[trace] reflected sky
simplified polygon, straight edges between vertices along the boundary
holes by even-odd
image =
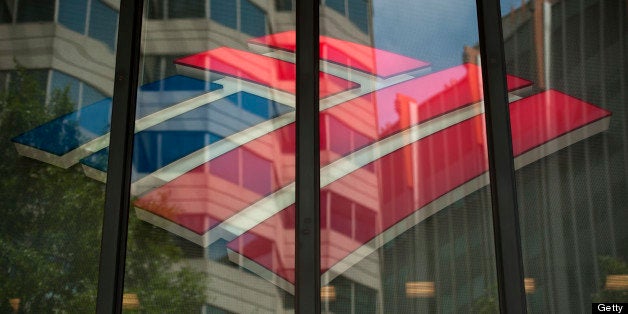
[[[383,0],[373,0],[373,30],[375,47],[387,50],[430,62],[433,70],[437,71],[461,64],[464,45],[473,46],[478,43],[476,8],[475,1],[461,0],[448,1],[434,0],[418,1],[408,0],[391,1]]]
[[[461,0],[446,1],[436,0],[427,0],[418,2],[413,0],[400,0],[391,2],[387,0],[373,0],[373,34],[375,46],[380,49],[387,50],[430,62],[433,70],[437,71],[461,64],[464,46],[474,46],[478,44],[477,14],[475,1]],[[511,7],[517,8],[521,6],[521,0],[501,0],[502,15],[509,13]]]

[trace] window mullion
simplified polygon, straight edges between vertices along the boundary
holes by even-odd
[[[295,273],[296,277],[295,288],[295,308],[297,313],[320,313],[320,208],[319,199],[320,191],[319,120],[319,0],[302,0],[296,2],[296,18],[298,22],[296,26],[296,67],[296,193],[295,197],[296,213],[296,222],[295,235],[296,246]]]
[[[120,7],[114,88],[114,92],[112,104],[110,138],[104,216],[102,233],[97,302],[97,313],[122,313],[122,297],[124,285],[124,272],[125,262],[128,218],[130,207],[130,187],[136,101],[138,80],[142,19],[143,1],[127,0],[121,0]]]
[[[510,122],[507,88],[505,58],[499,0],[477,0],[480,44],[482,59],[482,72],[485,103],[485,117],[492,203],[495,253],[500,306],[501,313],[524,313],[526,309],[526,301],[524,289],[522,254],[518,215]]]

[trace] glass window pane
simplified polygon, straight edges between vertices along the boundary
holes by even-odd
[[[95,102],[100,101],[106,98],[106,96],[102,93],[89,85],[85,83],[83,83],[82,88],[82,95],[81,104],[84,105],[95,103]]]
[[[18,3],[17,18],[17,22],[40,22],[53,21],[54,18],[55,2],[54,0],[21,0],[16,3]]]
[[[210,7],[211,15],[211,19],[221,24],[233,29],[237,29],[238,20],[237,19],[237,4],[236,0],[211,0],[211,9]]]
[[[0,313],[95,313],[105,185],[89,177],[80,163],[82,159],[107,146],[106,138],[109,131],[111,99],[113,82],[114,64],[113,52],[103,53],[101,44],[88,41],[80,34],[64,31],[61,37],[46,30],[56,26],[51,23],[33,24],[25,26],[30,31],[10,33],[14,42],[34,42],[33,34],[48,34],[45,40],[36,39],[36,45],[21,45],[17,56],[11,49],[0,52],[3,59],[10,60],[12,66],[8,83],[0,94],[0,153],[2,160],[0,167],[0,205],[3,217],[0,221],[0,296]],[[54,13],[54,1],[15,1],[18,5],[18,15],[21,22],[51,21]],[[85,24],[86,12],[82,3],[65,1],[61,2],[60,27],[73,27],[71,21],[77,21],[77,31]],[[87,82],[100,81],[102,94],[96,99],[85,98]],[[60,50],[66,58],[58,59]],[[81,94],[84,103],[79,107]]]
[[[146,10],[147,12],[147,18],[152,19],[163,19],[165,10],[164,9],[164,0],[149,0],[145,2],[150,4],[146,5],[145,11]]]
[[[1,1],[0,4],[0,23],[11,23],[13,20],[13,15],[12,11],[9,7],[9,6],[5,1]]]
[[[368,32],[369,23],[368,2],[365,0],[348,0],[348,11],[349,9],[348,15],[350,19],[360,30],[364,32]]]
[[[262,36],[266,34],[266,13],[260,8],[248,0],[241,0],[241,17],[247,17],[245,18],[241,18],[241,30],[242,32],[251,36]]]
[[[67,96],[69,100],[74,104],[79,104],[79,86],[80,82],[75,78],[61,72],[57,71],[52,71],[51,84],[50,88],[53,90],[63,92],[67,89]]]
[[[178,0],[176,1],[170,1],[168,4],[168,18],[205,18],[205,1],[193,0]]]
[[[325,0],[325,5],[333,9],[343,15],[345,15],[346,6],[345,5],[345,0]]]
[[[159,21],[148,19],[143,37],[141,85],[138,90],[137,118],[144,126],[136,133],[133,154],[132,194],[134,211],[130,219],[124,292],[138,302],[140,309],[150,312],[208,313],[291,312],[294,307],[287,278],[268,280],[279,267],[272,265],[272,254],[258,258],[240,258],[250,253],[239,250],[253,243],[239,237],[286,206],[281,203],[268,203],[261,208],[257,206],[272,194],[294,199],[291,189],[294,179],[294,63],[270,57],[248,45],[252,35],[261,35],[278,26],[294,28],[294,17],[289,14],[275,20],[267,19],[265,12],[273,10],[274,2],[242,1],[211,1],[211,22],[169,14],[170,19]],[[271,239],[278,238],[294,241],[293,217],[279,221],[279,229],[265,231],[262,239],[256,240],[259,245],[273,244]],[[100,173],[107,169],[107,150],[102,150],[84,162],[85,167]],[[171,2],[169,9],[181,13],[198,11],[201,2]],[[294,270],[294,260],[284,260],[281,265]],[[168,262],[152,262],[156,255],[168,258]],[[162,243],[158,246],[145,246],[146,241]],[[252,271],[261,268],[268,270],[264,275]]]
[[[321,100],[321,142],[326,144],[321,149],[321,247],[323,312],[388,313],[475,312],[497,312],[499,308],[496,279],[490,195],[479,60],[466,58],[468,47],[477,47],[479,41],[475,3],[462,0],[444,2],[406,1],[377,1],[349,0],[345,17],[335,13],[344,11],[345,1],[327,1],[326,6],[335,6],[321,17],[321,71],[334,73],[359,84],[361,88],[344,97],[334,96]],[[278,35],[270,43],[285,49],[289,47],[289,40]]]
[[[87,1],[81,0],[59,0],[59,13],[58,19],[59,23],[69,28],[70,29],[83,34],[85,33],[85,24],[87,5]]]
[[[292,0],[276,0],[275,3],[275,10],[278,11],[291,11],[292,9]]]
[[[521,158],[515,160],[517,184],[527,303],[530,312],[589,312],[593,302],[627,302],[628,278],[628,231],[624,226],[628,218],[628,184],[628,165],[626,104],[628,100],[626,45],[628,38],[628,4],[624,1],[511,1],[501,0],[507,70],[533,82],[532,88],[524,93],[517,107],[511,106],[511,116],[521,113],[523,118],[513,121],[513,151],[522,153]],[[548,141],[545,145],[535,146],[526,141],[534,136]],[[529,156],[541,156],[538,162],[530,162]],[[529,121],[535,121],[534,128],[524,129]],[[543,116],[548,109],[554,114]]]
[[[114,50],[117,38],[116,34],[118,22],[118,13],[110,7],[99,0],[93,0],[91,3],[89,29],[88,36],[103,42],[112,50]]]

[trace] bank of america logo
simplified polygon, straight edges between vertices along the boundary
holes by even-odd
[[[178,75],[141,86],[138,96],[132,191],[136,213],[139,218],[203,246],[226,240],[230,259],[292,293],[294,280],[294,157],[295,32],[284,32],[250,40],[250,52],[222,47],[175,60]],[[321,36],[320,109],[321,167],[321,246],[323,284],[329,281],[369,256],[382,245],[445,207],[488,184],[480,70],[476,64],[465,64],[439,71],[431,71],[429,63],[347,41]],[[554,90],[534,92],[531,82],[509,75],[508,82],[515,166],[522,167],[571,144],[607,129],[610,122],[610,112]],[[104,182],[107,168],[109,119],[112,101],[106,99],[54,120],[13,139],[20,154],[65,168],[81,163],[87,175]]]

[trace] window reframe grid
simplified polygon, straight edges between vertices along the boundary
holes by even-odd
[[[319,1],[315,0],[301,0],[296,2],[296,153],[295,205],[296,209],[295,244],[295,309],[297,313],[320,313],[321,306],[320,297],[320,186],[319,115]]]
[[[485,116],[492,211],[496,266],[500,313],[526,313],[526,301],[524,285],[524,272],[522,260],[522,252],[514,167],[507,86],[505,57],[499,0],[476,0],[480,43],[480,53],[482,57],[481,67],[482,71],[484,96]]]
[[[137,91],[139,71],[142,19],[144,0],[121,0],[118,23],[118,34],[114,80],[114,90],[112,104],[107,178],[101,244],[96,311],[98,313],[121,313],[124,284],[126,249],[128,228],[128,219],[130,208],[130,188]]]

